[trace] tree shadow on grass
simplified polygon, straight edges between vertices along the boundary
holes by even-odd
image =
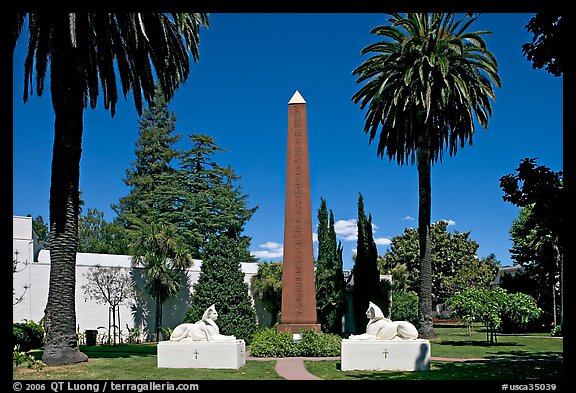
[[[155,345],[139,344],[121,344],[119,345],[106,345],[86,346],[84,345],[80,346],[80,350],[90,358],[126,358],[132,356],[154,356],[158,353]]]
[[[451,362],[435,361],[431,363],[431,369],[427,371],[402,372],[398,371],[342,371],[347,374],[345,379],[358,380],[436,380],[440,381],[445,380],[526,380],[549,381],[560,381],[563,377],[563,367],[559,367],[558,362],[543,360],[526,360],[522,361],[512,360],[504,360],[500,361]],[[339,362],[336,369],[341,370]]]
[[[500,342],[491,344],[485,341],[475,340],[443,340],[443,341],[436,343],[436,345],[443,346],[464,346],[487,347],[497,347],[518,346],[525,346],[524,344],[512,342]]]

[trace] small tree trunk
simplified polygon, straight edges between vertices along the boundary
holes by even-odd
[[[157,342],[161,341],[160,339],[161,331],[160,331],[162,323],[162,302],[159,295],[156,298],[155,323],[156,341]]]

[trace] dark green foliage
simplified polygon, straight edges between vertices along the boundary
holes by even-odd
[[[253,339],[250,345],[250,355],[256,357],[288,357],[293,356],[296,352],[296,344],[291,333],[285,332],[276,332],[276,326],[268,328],[262,328],[255,332]]]
[[[357,251],[354,266],[352,271],[354,284],[353,289],[353,313],[356,324],[356,333],[365,333],[366,312],[370,301],[379,305],[386,302],[387,298],[383,292],[380,282],[380,273],[377,266],[377,249],[373,237],[371,215],[367,217],[364,212],[364,207],[363,196],[359,192],[358,205],[358,213],[357,224],[358,230]]]
[[[257,328],[256,313],[251,301],[241,268],[241,262],[245,262],[248,251],[244,239],[233,238],[225,235],[211,237],[207,243],[198,281],[194,285],[189,307],[184,322],[195,322],[201,319],[203,314],[207,308],[214,304],[219,315],[217,322],[221,334],[228,335],[233,335],[249,344]]]
[[[253,297],[261,301],[265,310],[271,314],[271,326],[277,325],[278,319],[278,315],[281,310],[282,294],[282,262],[267,262],[258,264],[258,270],[257,274],[253,276],[250,288]]]
[[[138,137],[135,150],[136,160],[131,163],[132,167],[127,170],[124,181],[130,190],[128,195],[121,198],[118,204],[112,207],[118,215],[117,221],[127,229],[132,230],[140,222],[148,223],[161,222],[176,224],[179,203],[178,198],[183,194],[174,164],[175,160],[180,153],[175,147],[182,137],[175,134],[176,122],[176,115],[168,110],[168,102],[160,87],[157,84],[153,101],[147,107],[138,121],[139,125]]]
[[[44,329],[42,325],[33,321],[29,321],[27,322],[13,323],[13,345],[19,345],[20,351],[26,352],[32,349],[38,349],[43,347],[44,341]]]
[[[391,320],[402,320],[410,322],[416,326],[418,323],[418,296],[416,292],[412,291],[405,291],[396,289],[392,291],[392,295]]]
[[[311,330],[303,330],[301,333],[301,339],[296,346],[296,355],[292,356],[315,357],[329,357],[340,356],[341,348],[341,338],[338,334],[318,332]]]
[[[321,205],[318,212],[318,252],[317,265],[315,273],[316,300],[318,320],[321,326],[322,331],[328,333],[342,333],[342,317],[346,311],[345,294],[345,285],[342,268],[342,249],[341,244],[336,245],[336,235],[334,227],[334,216],[331,209],[328,217],[326,201],[321,197]]]
[[[129,244],[128,233],[124,227],[114,222],[107,222],[104,218],[104,213],[93,208],[88,208],[87,215],[79,215],[78,232],[78,252],[123,255],[129,253]]]
[[[49,247],[48,237],[49,231],[48,225],[40,214],[32,220],[32,224],[33,230],[37,237],[38,242],[45,248],[48,249]]]
[[[491,284],[499,268],[500,264],[493,255],[484,258],[478,259],[476,255],[479,247],[478,243],[470,238],[470,232],[447,232],[447,221],[437,221],[430,226],[432,273],[432,297],[434,305],[442,303],[448,298],[459,291],[468,288],[486,288]],[[420,265],[419,254],[418,233],[416,229],[406,228],[403,234],[393,237],[391,247],[378,262],[380,271],[384,274],[391,274],[395,285],[406,290],[418,293]]]
[[[136,144],[136,161],[132,163],[133,168],[127,171],[126,184],[131,188],[130,195],[120,199],[120,203],[114,206],[119,222],[130,229],[137,221],[154,222],[163,221],[175,225],[194,257],[201,259],[205,243],[210,236],[228,232],[235,236],[239,235],[257,208],[247,208],[247,197],[237,183],[240,179],[230,166],[224,167],[216,163],[214,155],[225,150],[216,145],[212,137],[201,134],[195,134],[188,136],[192,147],[188,150],[178,150],[173,147],[180,141],[181,135],[175,135],[175,115],[168,110],[168,102],[163,98],[161,91],[157,91],[156,98],[140,119],[139,139]],[[249,254],[246,261],[253,259]]]
[[[287,332],[278,332],[275,325],[273,327],[260,329],[254,334],[254,338],[250,346],[250,355],[256,357],[293,357],[297,356],[316,357],[325,357],[340,356],[341,344],[341,337],[336,334],[317,332],[313,330],[303,330],[301,333],[301,340],[298,342],[295,341],[292,334]]]
[[[500,185],[504,193],[503,200],[521,208],[519,215],[514,221],[510,229],[510,234],[513,246],[510,252],[516,263],[526,268],[526,272],[537,284],[539,293],[537,297],[538,302],[548,315],[548,323],[552,323],[559,318],[558,324],[562,324],[563,314],[563,261],[564,249],[568,241],[566,227],[565,209],[567,205],[566,196],[563,185],[563,172],[553,172],[548,167],[536,164],[536,159],[525,158],[520,163],[515,174],[504,175],[500,180]],[[559,289],[553,291],[553,286]],[[556,302],[557,309],[553,309]]]
[[[230,166],[224,167],[215,162],[215,154],[225,151],[217,145],[211,136],[200,134],[194,134],[189,136],[192,148],[181,153],[179,157],[181,168],[178,181],[182,188],[181,207],[178,217],[182,227],[189,236],[191,242],[195,242],[195,249],[198,248],[199,258],[203,258],[203,247],[211,236],[226,233],[232,237],[239,237],[243,230],[246,223],[258,208],[247,208],[247,201],[248,195],[242,193],[242,187],[236,183],[241,179]],[[253,259],[248,253],[243,263]],[[243,237],[244,241],[250,242],[249,237]]]
[[[564,68],[566,44],[568,39],[568,27],[566,17],[559,14],[544,12],[537,12],[530,20],[526,26],[526,30],[532,34],[532,42],[522,44],[522,52],[531,63],[533,69],[544,69],[548,72],[556,77],[562,76]]]
[[[548,331],[554,317],[551,311],[554,309],[553,304],[552,289],[546,286],[543,286],[538,277],[538,274],[531,269],[526,268],[519,271],[514,274],[506,273],[501,276],[499,286],[510,293],[523,293],[529,295],[535,299],[538,305],[543,311],[539,318],[530,322],[527,328],[531,331],[538,332]],[[504,318],[502,329],[505,333],[510,333],[514,332],[514,325],[510,323]]]

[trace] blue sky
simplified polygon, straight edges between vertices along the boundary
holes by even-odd
[[[241,14],[212,13],[210,28],[201,32],[200,61],[192,65],[190,77],[170,103],[170,110],[177,115],[176,132],[183,135],[181,147],[188,147],[186,135],[199,132],[212,136],[217,144],[228,151],[217,156],[221,165],[230,164],[237,174],[250,206],[259,207],[245,228],[245,234],[252,238],[251,251],[263,261],[281,259],[284,219],[285,165],[287,130],[287,103],[297,89],[307,102],[313,229],[316,225],[321,197],[334,212],[338,237],[344,247],[344,267],[349,270],[353,265],[358,194],[362,192],[366,212],[371,214],[375,225],[374,236],[381,255],[388,251],[390,239],[417,225],[418,191],[416,167],[378,158],[375,145],[369,145],[368,136],[363,133],[364,112],[350,99],[360,86],[351,72],[369,56],[361,56],[361,50],[378,38],[369,33],[374,26],[386,24],[386,15],[377,13]],[[496,100],[487,130],[477,127],[472,146],[468,145],[432,168],[432,221],[448,220],[448,231],[471,232],[469,237],[479,243],[478,258],[494,253],[503,265],[511,265],[509,228],[519,209],[502,200],[499,178],[513,172],[523,158],[530,157],[554,171],[562,171],[562,78],[555,78],[543,70],[534,70],[521,52],[521,45],[533,37],[524,29],[532,14],[510,13],[484,13],[470,26],[469,30],[488,30],[487,44],[498,60],[502,86],[496,89]],[[21,39],[14,53],[13,102],[13,215],[42,215],[48,222],[50,177],[54,119],[48,84],[42,97],[32,96],[25,105],[22,100],[24,43]],[[129,192],[122,179],[135,157],[134,148],[138,133],[138,116],[130,96],[119,100],[114,119],[99,101],[97,108],[85,110],[80,186],[85,206],[103,211],[108,222],[115,218],[111,206]]]

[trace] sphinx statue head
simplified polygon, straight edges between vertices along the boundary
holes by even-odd
[[[366,333],[358,335],[351,335],[348,339],[357,340],[392,340],[401,339],[405,340],[416,339],[418,336],[418,332],[414,325],[406,321],[393,321],[385,317],[381,309],[374,302],[369,302],[369,304],[366,315],[369,320],[366,329]]]
[[[229,336],[220,334],[219,329],[215,322],[219,317],[214,304],[213,304],[205,310],[201,320],[194,323],[184,323],[179,325],[174,329],[170,338],[170,341],[236,341],[236,336]]]

